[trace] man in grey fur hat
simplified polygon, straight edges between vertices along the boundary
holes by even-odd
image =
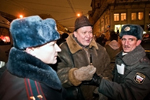
[[[111,81],[106,80],[99,76],[94,76],[91,82],[98,86],[99,86],[98,91],[101,93],[114,100],[150,100],[150,60],[147,58],[144,50],[140,44],[142,39],[143,29],[138,25],[127,24],[122,27],[120,35],[123,51],[118,54],[116,58],[116,66],[114,70],[114,75],[113,82]]]
[[[91,85],[92,84],[84,84],[84,80],[85,81],[91,80],[94,74],[97,73],[98,75],[102,75],[107,77],[111,79],[112,75],[108,66],[110,62],[110,60],[109,56],[106,51],[102,46],[95,42],[92,31],[92,26],[86,16],[82,16],[78,18],[77,18],[75,22],[75,29],[73,33],[74,34],[70,34],[64,43],[60,45],[60,47],[62,50],[58,55],[61,61],[62,62],[59,62],[57,67],[58,69],[57,73],[61,81],[63,86],[68,90],[68,99],[66,100],[98,100],[98,95],[93,95],[93,93],[96,87]],[[101,97],[102,99],[102,94]]]
[[[54,19],[50,18],[44,19],[45,20],[42,19],[38,16],[31,16],[20,19],[16,19],[12,21],[10,26],[10,30],[13,40],[13,46],[10,51],[8,60],[7,65],[6,64],[7,69],[0,78],[0,100],[65,100],[65,92],[57,75],[57,73],[47,64],[54,64],[57,62],[57,58],[56,60],[58,54],[61,50],[56,43],[56,41],[60,36],[56,29],[56,23]]]

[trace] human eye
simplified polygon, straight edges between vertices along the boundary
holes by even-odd
[[[124,41],[127,39],[123,38],[120,40]]]
[[[91,31],[87,32],[91,34],[93,32]]]
[[[53,43],[52,46],[55,46],[55,43]]]
[[[55,46],[57,44],[55,42],[51,45]]]
[[[82,32],[82,34],[86,34],[86,32]]]
[[[130,38],[129,41],[134,41],[136,39]]]

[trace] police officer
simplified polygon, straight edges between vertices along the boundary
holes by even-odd
[[[98,91],[101,93],[114,100],[150,100],[150,60],[147,58],[144,50],[140,44],[141,43],[143,30],[139,25],[135,25],[127,24],[129,25],[124,25],[121,30],[120,36],[123,50],[118,54],[115,62],[116,64],[114,71],[114,76],[113,81],[109,81],[95,74],[93,78],[90,82],[88,82],[86,83],[94,84],[98,86]]]

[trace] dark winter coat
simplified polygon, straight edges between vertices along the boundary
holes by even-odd
[[[73,68],[78,68],[89,65],[90,63],[90,56],[88,55],[92,54],[92,63],[95,68],[96,66],[96,73],[108,77],[112,75],[108,66],[110,63],[110,59],[106,51],[103,47],[98,44],[93,40],[92,41],[87,49],[79,45],[76,41],[73,36],[73,34],[72,34],[67,38],[66,42],[59,46],[62,50],[63,51],[59,53],[59,57],[61,60],[62,61],[58,63],[58,69],[57,73],[64,87],[72,87],[73,85],[70,81],[74,79],[68,79],[71,72],[69,71]],[[93,92],[96,87],[94,86],[84,85],[80,85],[80,87],[85,98],[85,100],[92,100]],[[68,49],[69,47],[69,51]],[[75,80],[74,81],[75,83]]]
[[[22,51],[15,48],[10,49],[10,53],[7,65],[7,69],[4,73],[0,79],[0,100],[28,100],[28,99],[25,86],[24,78],[29,78],[27,79],[33,80],[40,83],[42,91],[43,91],[44,95],[41,96],[45,97],[48,100],[65,100],[64,97],[66,95],[62,94],[65,93],[63,89],[62,88],[61,83],[55,71],[49,66],[42,62],[42,61],[27,53]],[[33,96],[36,97],[36,95]],[[38,100],[37,98],[36,100]]]
[[[143,48],[140,46],[139,46],[134,49],[134,50],[127,54],[123,56],[122,57],[122,52],[119,54],[118,55],[116,59],[116,65],[117,65],[114,70],[114,82],[113,82],[106,80],[102,79],[101,83],[99,87],[99,92],[104,94],[109,97],[115,100],[150,100],[150,63],[149,59],[144,55],[146,55]],[[122,67],[124,66],[124,74],[119,73],[119,66]]]

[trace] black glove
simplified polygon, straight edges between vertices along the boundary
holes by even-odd
[[[101,81],[102,77],[99,76],[95,73],[93,76],[92,80],[88,81],[83,81],[82,84],[85,85],[90,85],[99,86]]]

